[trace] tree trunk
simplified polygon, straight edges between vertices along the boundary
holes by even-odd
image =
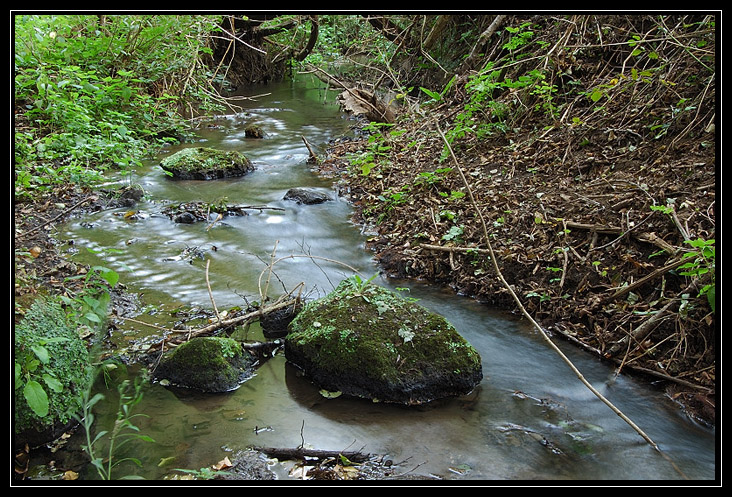
[[[297,61],[302,61],[307,57],[314,47],[316,43],[318,38],[319,30],[318,20],[316,15],[312,15],[308,17],[310,17],[311,25],[311,29],[309,39],[307,44],[299,54],[295,57]]]

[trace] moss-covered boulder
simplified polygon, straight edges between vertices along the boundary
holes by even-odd
[[[16,327],[14,335],[15,403],[14,412],[16,443],[27,443],[31,446],[36,446],[53,440],[74,422],[73,416],[80,412],[82,394],[91,386],[90,361],[86,344],[79,336],[76,325],[68,321],[65,313],[60,304],[52,300],[39,299],[31,307]]]
[[[168,352],[164,355],[154,373],[156,380],[166,380],[177,387],[190,388],[212,393],[232,391],[252,375],[256,359],[241,347],[240,343],[232,339],[216,337],[196,337]]]
[[[467,394],[483,379],[480,355],[455,329],[445,318],[382,287],[364,283],[357,279],[346,279],[335,290],[324,298],[308,303],[290,324],[285,347],[286,358],[323,390],[385,402],[416,405],[442,398]]]
[[[175,179],[211,180],[216,179],[242,176],[254,170],[254,166],[246,156],[236,151],[225,151],[202,147],[196,147],[183,149],[164,159],[160,162],[160,167]]]

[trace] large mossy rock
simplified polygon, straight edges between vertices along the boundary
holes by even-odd
[[[155,371],[155,377],[159,380],[166,380],[178,387],[189,388],[211,393],[224,392],[234,390],[244,381],[252,375],[256,359],[241,347],[237,341],[228,338],[210,337],[196,337],[182,344],[165,354]]]
[[[325,298],[308,303],[290,324],[285,347],[286,358],[323,390],[385,402],[416,405],[442,398],[467,394],[483,379],[480,355],[455,329],[445,318],[376,285],[364,285],[360,280],[346,279]]]
[[[254,166],[246,156],[236,151],[225,151],[202,147],[185,148],[162,160],[160,164],[162,169],[177,179],[211,180],[216,179],[242,176],[254,170]]]

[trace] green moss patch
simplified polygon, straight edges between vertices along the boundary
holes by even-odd
[[[236,151],[225,151],[202,147],[185,148],[162,160],[160,164],[161,168],[174,178],[181,179],[211,180],[215,179],[242,176],[254,170],[254,166],[246,156]]]
[[[65,312],[57,302],[40,299],[33,304],[15,330],[14,339],[15,393],[15,432],[31,444],[52,440],[56,430],[73,421],[73,415],[79,413],[81,406],[81,394],[90,387],[92,378],[89,372],[90,361],[86,343],[80,338],[75,325],[67,320]]]
[[[403,403],[409,405],[425,403],[439,398],[469,393],[483,379],[480,355],[455,329],[445,318],[376,285],[363,285],[352,279],[344,280],[330,295],[306,305],[290,325],[290,331],[286,339],[286,358],[300,368],[322,389],[387,402]]]

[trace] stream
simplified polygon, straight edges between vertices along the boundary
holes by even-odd
[[[300,445],[325,450],[356,450],[385,456],[399,464],[400,471],[436,476],[448,480],[673,480],[713,480],[717,477],[715,431],[692,422],[658,390],[629,376],[615,377],[612,367],[560,340],[558,344],[586,378],[657,443],[672,465],[578,381],[576,377],[525,320],[424,283],[377,277],[373,283],[406,291],[421,304],[444,315],[479,352],[483,361],[484,380],[472,394],[410,409],[347,398],[326,399],[279,354],[262,364],[255,376],[230,393],[212,395],[175,391],[155,383],[147,384],[137,411],[148,415],[135,423],[156,442],[135,444],[135,455],[143,465],[130,470],[147,479],[161,479],[175,468],[197,469],[210,466],[240,449],[255,446],[295,448]],[[141,185],[146,193],[134,217],[124,217],[128,209],[113,209],[76,217],[60,228],[57,239],[75,243],[62,246],[76,262],[105,265],[120,273],[120,280],[154,309],[172,310],[185,305],[212,309],[206,282],[206,260],[210,260],[209,283],[219,311],[258,300],[258,282],[275,249],[277,258],[299,253],[328,259],[290,258],[277,263],[269,294],[275,297],[303,282],[311,298],[326,294],[351,273],[341,263],[357,268],[366,278],[379,272],[364,243],[369,235],[351,221],[352,207],[338,195],[332,182],[312,172],[303,136],[321,153],[327,140],[349,133],[350,123],[318,80],[303,76],[300,80],[247,89],[243,95],[267,94],[242,103],[247,112],[213,117],[200,128],[197,143],[172,146],[125,178],[110,178],[110,182]],[[245,177],[204,182],[172,180],[157,166],[159,159],[191,145],[245,152],[257,169]],[[167,204],[190,201],[268,206],[282,209],[249,210],[249,215],[228,217],[216,223],[176,224],[159,211]],[[129,349],[143,350],[160,335],[157,329],[129,322],[112,333],[118,352]],[[316,205],[301,205],[282,199],[287,189],[305,187],[328,193],[334,200]],[[135,318],[160,326],[170,326],[170,313],[149,311]],[[265,131],[264,139],[245,138],[244,125],[255,123]],[[265,340],[257,324],[245,331],[247,341]],[[99,426],[111,422],[115,413],[98,413]],[[194,247],[205,259],[184,257]],[[288,479],[286,469],[278,469],[280,479]],[[92,467],[83,478],[96,478]]]

